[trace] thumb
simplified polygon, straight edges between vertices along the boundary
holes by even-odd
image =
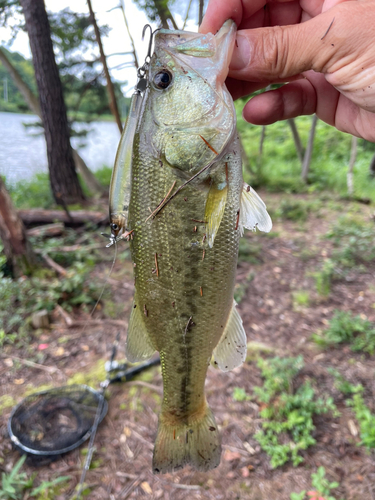
[[[305,71],[312,69],[318,72],[326,73],[335,61],[340,57],[338,48],[339,42],[347,37],[347,23],[339,19],[339,12],[334,8],[301,24],[285,26],[280,26],[243,30],[238,31],[237,38],[230,66],[230,76],[237,79],[255,82],[283,82]],[[351,26],[354,21],[351,17]]]

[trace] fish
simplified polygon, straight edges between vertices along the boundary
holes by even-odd
[[[201,34],[175,30],[158,29],[154,39],[154,50],[147,73],[148,85],[137,111],[137,127],[130,126],[122,145],[131,143],[131,155],[127,154],[126,174],[120,169],[114,178],[130,180],[118,192],[117,200],[130,200],[122,208],[120,202],[111,220],[116,223],[114,236],[121,229],[132,236],[129,243],[134,269],[135,291],[126,339],[126,357],[131,362],[145,361],[159,351],[163,383],[163,397],[153,455],[153,473],[164,473],[178,470],[189,464],[198,471],[207,471],[220,465],[221,443],[219,430],[205,397],[205,380],[210,363],[224,372],[240,366],[246,358],[246,334],[233,297],[237,264],[239,240],[245,229],[270,231],[272,224],[264,203],[254,190],[243,181],[241,147],[236,128],[236,115],[233,102],[225,84],[236,35],[236,24],[229,19],[216,34]]]

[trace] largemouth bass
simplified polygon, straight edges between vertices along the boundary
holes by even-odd
[[[263,202],[253,190],[243,182],[240,146],[236,131],[236,117],[232,99],[224,84],[235,41],[236,27],[233,21],[227,21],[216,35],[164,30],[157,31],[148,77],[150,83],[143,100],[136,129],[132,134],[131,179],[129,208],[113,216],[117,231],[122,223],[132,235],[130,245],[135,274],[135,297],[128,328],[126,349],[127,357],[132,362],[145,360],[159,350],[163,381],[163,400],[153,458],[153,472],[160,473],[176,470],[188,464],[204,472],[218,466],[221,454],[220,435],[213,415],[207,404],[204,389],[206,373],[213,356],[215,366],[226,371],[240,365],[246,357],[246,335],[233,299],[239,240],[244,228],[270,230],[272,224]]]

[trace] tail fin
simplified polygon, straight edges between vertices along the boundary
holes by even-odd
[[[162,413],[159,419],[159,426],[154,450],[153,461],[153,473],[163,473],[172,472],[180,469],[189,464],[199,471],[207,471],[218,466],[220,462],[221,450],[220,435],[213,414],[207,405],[203,415],[185,424],[184,423],[172,424]]]

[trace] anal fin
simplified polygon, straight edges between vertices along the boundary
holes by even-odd
[[[155,350],[149,338],[140,308],[134,304],[131,314],[127,333],[126,348],[126,356],[129,362],[136,362],[146,360],[150,358],[154,354]]]
[[[224,186],[223,189],[219,189],[214,182],[209,191],[205,209],[206,231],[206,235],[208,244],[211,249],[213,245],[215,238],[220,226],[224,212],[226,203],[228,186]]]
[[[252,187],[244,183],[241,195],[240,208],[239,228],[241,236],[243,235],[244,228],[249,229],[254,231],[256,228],[264,232],[269,232],[272,228],[272,221],[267,211],[266,206],[262,200]]]
[[[213,352],[214,364],[221,370],[225,372],[233,369],[241,365],[246,360],[247,344],[247,340],[240,315],[236,309],[236,302],[233,300],[233,306],[228,319],[225,329],[219,342]]]

